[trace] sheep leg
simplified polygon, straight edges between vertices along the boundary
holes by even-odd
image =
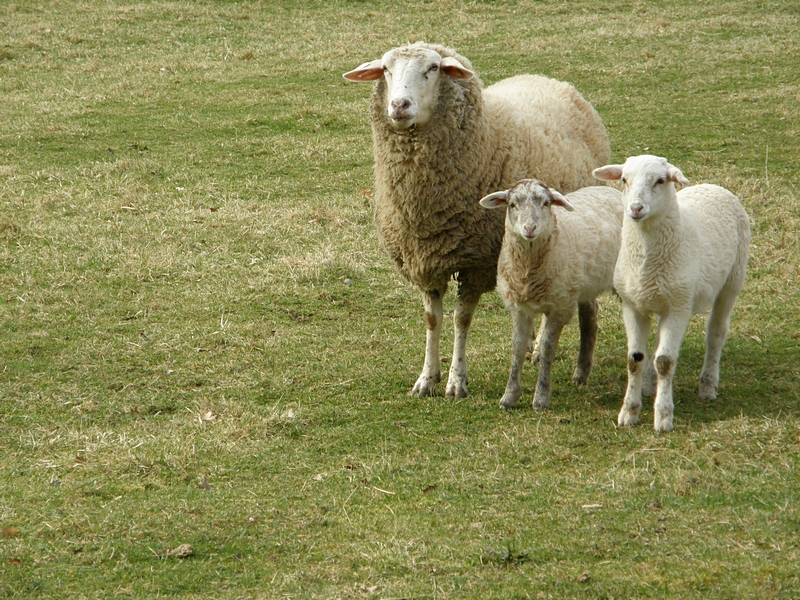
[[[528,355],[528,359],[531,364],[537,364],[539,360],[539,341],[546,326],[546,316],[542,315],[540,326],[536,337],[529,342],[527,350]]]
[[[598,308],[596,300],[591,300],[585,303],[579,303],[578,307],[580,334],[580,346],[576,369],[572,377],[573,384],[580,385],[586,384],[593,365],[593,358],[598,329],[597,320],[597,312]]]
[[[426,335],[426,351],[423,369],[410,394],[422,397],[433,396],[435,392],[435,386],[441,380],[439,347],[443,315],[442,296],[437,289],[429,291],[423,291],[423,303],[425,311]]]
[[[540,352],[539,369],[538,379],[533,401],[533,407],[537,409],[548,409],[551,393],[551,367],[557,350],[558,344],[563,327],[572,315],[563,315],[551,314],[547,319],[546,327],[539,341]]]
[[[731,292],[724,287],[714,305],[706,324],[706,349],[703,367],[700,380],[699,398],[704,402],[716,399],[719,379],[719,367],[721,354],[729,329],[729,323],[738,290]]]
[[[663,317],[659,325],[659,343],[655,351],[655,366],[657,374],[657,387],[654,408],[654,428],[656,432],[667,432],[673,430],[673,415],[674,409],[672,383],[681,344],[691,316],[691,310],[681,312],[673,312]]]
[[[521,374],[526,350],[531,339],[533,328],[533,320],[531,316],[515,307],[511,307],[512,319],[512,345],[511,368],[505,392],[500,402],[500,407],[507,408],[515,408],[521,394]]]
[[[649,314],[643,314],[627,303],[623,302],[622,307],[622,313],[628,341],[627,363],[628,379],[627,388],[622,407],[618,417],[618,426],[630,426],[638,423],[641,408],[642,380],[647,360],[647,347],[650,325],[650,319]]]
[[[463,398],[468,395],[467,383],[466,342],[468,332],[474,312],[480,298],[480,293],[476,296],[472,295],[460,294],[454,312],[454,348],[445,395],[449,397]]]
[[[647,360],[645,364],[645,369],[643,374],[642,389],[642,393],[644,396],[651,397],[656,394],[657,378],[655,367],[654,360]],[[655,355],[655,349],[658,348],[659,342],[659,335],[660,325],[657,325],[655,339],[653,350],[653,358]]]

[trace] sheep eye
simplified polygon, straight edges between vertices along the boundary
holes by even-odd
[[[517,207],[517,206],[516,202],[509,202],[508,207],[508,208],[512,209],[516,209]]]
[[[622,183],[625,185],[629,184],[628,183],[628,181],[627,177],[623,177],[622,179]]]
[[[550,201],[546,201],[544,202],[543,203],[543,207],[548,207],[552,204],[551,203]]]
[[[665,183],[665,178],[661,177],[656,181],[656,185],[660,185]]]
[[[429,71],[435,72],[436,71],[439,69],[439,65],[435,64],[433,64],[429,69]]]

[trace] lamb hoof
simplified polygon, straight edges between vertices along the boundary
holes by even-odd
[[[620,427],[637,425],[639,421],[639,413],[640,407],[638,407],[634,410],[628,410],[624,408],[620,411],[618,418],[618,426]]]
[[[717,395],[717,382],[709,377],[701,376],[699,391],[699,397],[701,401],[712,401],[716,399]]]
[[[502,398],[500,402],[500,406],[505,409],[512,409],[517,407],[518,401],[520,395],[519,392],[513,393],[506,392]]]
[[[533,400],[532,405],[534,409],[541,410],[545,410],[549,408],[549,397],[543,397],[536,395]]]
[[[658,433],[664,433],[669,432],[673,430],[673,417],[671,414],[667,416],[656,416],[654,423],[654,430]]]
[[[447,397],[464,398],[468,396],[468,390],[465,382],[461,381],[449,381],[446,388],[445,396]]]
[[[705,402],[715,400],[717,396],[717,390],[716,386],[712,385],[705,385],[701,384],[700,388],[699,395],[700,400]]]
[[[435,387],[439,379],[438,377],[420,376],[410,392],[410,395],[421,397],[431,397],[435,396]]]
[[[585,371],[576,371],[573,376],[572,379],[573,384],[578,385],[586,385],[588,381],[589,373]]]

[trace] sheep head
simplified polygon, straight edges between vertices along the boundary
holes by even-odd
[[[532,242],[539,238],[546,239],[553,230],[555,225],[555,220],[552,210],[553,205],[560,206],[569,211],[574,211],[574,208],[564,196],[535,179],[527,179],[519,182],[508,190],[496,192],[485,197],[480,202],[481,206],[490,209],[507,207],[506,218],[506,233],[523,242]]]
[[[351,81],[373,81],[384,79],[388,92],[386,96],[386,110],[392,126],[400,130],[426,125],[432,118],[437,100],[440,80],[444,77],[466,81],[472,79],[474,75],[473,71],[464,65],[455,57],[443,56],[438,52],[421,44],[391,49],[379,59],[363,64],[354,70],[344,74],[344,78]]]
[[[684,186],[690,184],[679,169],[669,163],[667,159],[650,155],[643,155],[628,158],[624,165],[609,165],[595,169],[592,174],[602,181],[623,181],[623,197],[626,207],[626,215],[634,221],[641,222],[648,218],[662,214],[677,202],[674,183]]]

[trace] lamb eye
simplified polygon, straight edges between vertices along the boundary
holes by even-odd
[[[628,183],[628,181],[627,177],[623,177],[622,179],[622,183],[625,185],[629,184]]]
[[[665,178],[661,177],[663,178],[659,178],[656,182],[656,185],[660,185],[665,183]]]

